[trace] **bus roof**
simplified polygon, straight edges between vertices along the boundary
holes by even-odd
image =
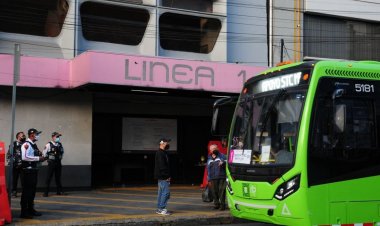
[[[309,68],[317,66],[326,67],[330,67],[333,69],[350,69],[356,71],[361,71],[365,70],[366,72],[375,73],[380,73],[380,61],[360,61],[338,60],[313,60],[311,61],[305,61],[288,64],[270,68],[251,78],[246,83],[250,83],[266,75],[283,71],[283,70],[296,69],[302,69]]]

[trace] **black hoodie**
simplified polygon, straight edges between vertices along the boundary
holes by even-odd
[[[164,150],[160,149],[156,152],[155,159],[155,164],[154,177],[159,180],[165,180],[169,178],[170,178],[170,171],[169,160],[167,152]]]

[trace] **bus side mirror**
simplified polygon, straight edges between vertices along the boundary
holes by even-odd
[[[335,100],[337,98],[343,97],[342,96],[345,92],[345,90],[343,89],[337,89],[335,90],[334,91],[332,95],[332,99]]]
[[[333,115],[334,131],[338,133],[342,133],[345,131],[346,119],[346,105],[342,104],[336,104],[336,99],[341,97],[345,94],[345,90],[343,89],[335,89],[332,95],[333,107]]]
[[[342,104],[339,104],[335,106],[334,111],[334,123],[336,132],[341,133],[342,133],[345,131],[346,119],[346,105]]]
[[[235,108],[237,101],[237,97],[228,97],[226,98],[219,99],[214,103],[213,110],[213,115],[211,129],[211,134],[214,136],[228,136],[232,119]]]

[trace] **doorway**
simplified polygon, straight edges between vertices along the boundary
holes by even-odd
[[[153,174],[155,153],[159,147],[158,140],[156,150],[140,152],[126,152],[122,150],[122,119],[127,115],[111,114],[94,114],[93,119],[93,141],[92,164],[92,187],[152,184],[156,182]],[[177,134],[178,147],[176,152],[169,152],[169,158],[173,183],[178,184],[201,184],[203,175],[204,166],[200,166],[201,155],[207,156],[207,143],[211,139],[210,135],[211,117],[187,116],[181,116],[176,118],[178,123]]]
[[[201,156],[206,157],[208,141],[212,138],[210,133],[212,113],[212,106],[215,99],[203,96],[191,97],[178,95],[174,96],[144,95],[105,93],[94,93],[93,104],[93,122],[92,165],[92,187],[153,184],[157,182],[154,178],[154,164],[155,154],[159,147],[157,139],[157,147],[154,143],[150,150],[129,151],[123,150],[123,120],[126,118],[131,119],[135,118],[142,119],[146,118],[161,119],[176,121],[177,128],[176,133],[177,147],[177,151],[168,152],[171,168],[172,179],[174,184],[189,184],[200,185],[202,182],[204,167],[199,164],[201,160]],[[143,132],[140,139],[144,139]]]

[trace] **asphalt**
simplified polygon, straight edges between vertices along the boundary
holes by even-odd
[[[190,225],[215,225],[245,222],[232,217],[228,211],[213,210],[213,204],[204,202],[201,200],[202,189],[196,186],[182,186],[171,185],[171,196],[167,208],[172,214],[169,216],[163,216],[155,213],[156,209],[157,187],[153,186],[110,188],[97,189],[89,191],[71,191],[65,196],[60,196],[53,194],[48,197],[43,197],[41,192],[36,194],[35,203],[35,209],[42,213],[42,216],[31,219],[23,219],[19,218],[20,212],[20,197],[12,198],[12,210],[13,222],[9,225],[127,225],[156,226],[160,225],[171,226],[179,225],[183,226]]]

